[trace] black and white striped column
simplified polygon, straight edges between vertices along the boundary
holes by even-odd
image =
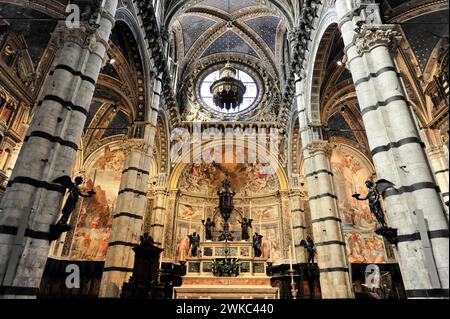
[[[114,17],[117,6],[117,0],[109,0],[100,11],[99,28],[92,31],[85,25],[78,29],[67,29],[64,25],[58,26],[62,46],[57,53],[53,69],[46,84],[45,92],[37,106],[37,110],[31,123],[0,207],[0,297],[9,298],[33,298],[37,295],[40,282],[49,251],[49,226],[57,221],[65,189],[59,185],[50,183],[56,178],[65,175],[70,175],[99,73],[104,61],[108,47],[108,42],[114,23]]]
[[[164,226],[165,222],[166,202],[168,194],[164,188],[159,188],[155,191],[156,195],[155,204],[153,208],[151,219],[151,235],[155,242],[155,246],[156,245],[162,248],[163,244]]]
[[[307,183],[311,215],[311,223],[313,234],[318,256],[317,261],[320,271],[320,285],[323,298],[354,298],[350,275],[349,263],[346,252],[341,220],[339,212],[330,159],[332,151],[331,145],[327,141],[315,140],[308,144],[304,150],[304,159],[305,176]]]
[[[123,283],[127,281],[132,272],[134,261],[134,253],[131,249],[137,245],[142,234],[143,223],[151,162],[153,155],[153,150],[157,128],[157,121],[160,104],[160,100],[162,84],[161,78],[156,77],[153,86],[153,96],[151,106],[147,116],[147,123],[144,134],[144,139],[132,140],[124,147],[127,149],[125,168],[122,177],[116,212],[113,221],[110,238],[100,290],[100,297],[119,297]]]
[[[139,139],[132,139],[125,142],[124,148],[125,156],[125,164],[123,172],[115,211],[113,214],[113,220],[100,291],[100,297],[119,297],[123,283],[128,279],[132,272],[134,263],[134,253],[132,250],[139,242],[142,231],[147,195],[149,175],[148,169],[150,165],[149,147],[145,140]]]
[[[389,48],[392,38],[396,36],[393,26],[384,25],[365,27],[357,37],[355,32],[356,26],[352,19],[352,8],[348,8],[349,2],[344,0],[337,0],[335,5],[340,21],[339,25],[344,41],[348,64],[353,78],[362,115],[378,178],[389,180],[395,184],[397,190],[389,190],[385,197],[385,205],[388,217],[388,224],[399,231],[398,259],[408,298],[419,298],[448,296],[449,274],[449,240],[448,223],[437,186],[434,181],[433,174],[426,156],[423,144],[413,120],[412,112],[404,95],[401,85]],[[419,230],[425,227],[428,231],[428,236],[431,241],[431,247],[426,243],[428,238],[421,238]],[[432,259],[426,256],[430,248],[432,252]]]
[[[306,227],[304,202],[300,190],[294,190],[289,194],[291,211],[293,237],[295,249],[295,255],[298,263],[306,263],[307,260],[305,250],[300,244],[302,240],[306,239],[305,233]]]

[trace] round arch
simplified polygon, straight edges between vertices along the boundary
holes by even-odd
[[[309,59],[305,73],[308,75],[305,79],[305,94],[304,94],[306,109],[306,114],[310,121],[320,123],[320,87],[323,68],[327,61],[327,56],[318,56],[319,50],[328,39],[329,35],[338,27],[338,16],[334,8],[329,8],[322,16],[315,34],[312,40],[313,46],[310,52]]]
[[[145,104],[146,109],[145,111],[147,119],[150,119],[151,110],[151,106],[153,86],[153,71],[150,57],[147,49],[145,45],[146,42],[140,26],[133,13],[129,11],[126,7],[121,7],[117,9],[115,19],[116,17],[116,22],[120,21],[124,23],[130,30],[134,37],[134,40],[137,44],[138,49],[143,70],[144,83],[145,91],[145,100],[147,101]]]

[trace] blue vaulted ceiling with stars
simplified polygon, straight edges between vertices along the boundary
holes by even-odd
[[[281,34],[285,27],[284,22],[278,15],[260,2],[252,0],[206,0],[197,2],[175,20],[178,32],[178,57],[187,64],[194,62],[199,59],[219,53],[240,53],[275,64],[278,49],[281,45]]]

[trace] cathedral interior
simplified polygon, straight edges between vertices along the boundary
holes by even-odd
[[[0,298],[85,298],[218,299],[222,298],[277,299],[378,299],[449,298],[449,145],[448,122],[449,94],[449,2],[441,0],[83,0],[0,0]],[[80,276],[70,285],[71,268]]]

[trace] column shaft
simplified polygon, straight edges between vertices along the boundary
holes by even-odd
[[[162,246],[163,244],[164,227],[165,217],[166,206],[167,192],[163,189],[157,189],[156,192],[156,197],[155,204],[153,208],[151,228],[151,234],[154,240],[156,245]]]
[[[388,180],[396,184],[396,190],[390,190],[385,193],[385,204],[390,226],[399,229],[399,243],[398,248],[399,262],[408,297],[427,297],[438,296],[448,292],[449,270],[449,256],[448,223],[437,187],[411,112],[406,99],[388,46],[396,34],[392,26],[381,25],[366,27],[357,37],[355,32],[356,26],[349,14],[348,1],[336,0],[336,7],[340,21],[340,27],[346,48],[349,69],[352,75],[378,178]],[[424,242],[418,230],[427,226],[434,257],[433,261],[424,256]],[[419,211],[423,212],[425,220],[419,218]],[[438,280],[432,280],[434,272],[439,276]]]
[[[113,220],[110,237],[100,291],[100,297],[119,297],[123,283],[128,279],[132,272],[134,263],[134,253],[131,249],[138,244],[142,231],[148,185],[149,173],[146,169],[150,166],[147,143],[144,140],[138,139],[126,141],[124,146],[125,156],[125,166],[122,175],[121,183],[115,211],[113,215]]]
[[[98,11],[101,17],[98,29],[92,30],[87,25],[79,29],[67,29],[63,26],[56,31],[61,31],[63,44],[57,54],[53,70],[47,82],[42,101],[38,103],[37,111],[33,119],[18,158],[1,205],[0,224],[0,296],[31,298],[36,296],[49,251],[49,226],[55,222],[60,212],[61,204],[65,191],[63,186],[51,183],[55,178],[71,174],[72,167],[81,137],[98,76],[108,47],[108,42],[114,22],[117,0],[110,0]]]
[[[323,298],[354,298],[349,271],[349,265],[345,247],[345,242],[342,230],[342,224],[338,210],[337,199],[333,178],[331,171],[331,163],[330,158],[332,150],[328,142],[316,140],[310,143],[304,150],[305,158],[305,172],[310,202],[312,230],[317,251],[317,262],[320,269],[320,280],[321,290]]]
[[[295,252],[296,258],[298,263],[303,263],[307,262],[305,250],[300,244],[302,240],[306,239],[305,233],[306,227],[305,215],[304,202],[301,196],[300,191],[293,191],[290,195],[290,201],[292,221],[293,235],[295,248]]]
[[[131,141],[130,149],[127,156],[124,173],[122,177],[118,200],[116,216],[113,221],[110,239],[100,291],[100,297],[119,297],[123,283],[128,279],[131,274],[134,261],[134,253],[131,249],[138,243],[142,232],[143,220],[145,213],[145,203],[148,189],[149,171],[153,154],[157,125],[158,113],[160,105],[161,85],[161,78],[156,77],[153,86],[152,108],[148,111],[147,123],[144,133],[144,139]],[[153,211],[152,216],[156,213]]]

